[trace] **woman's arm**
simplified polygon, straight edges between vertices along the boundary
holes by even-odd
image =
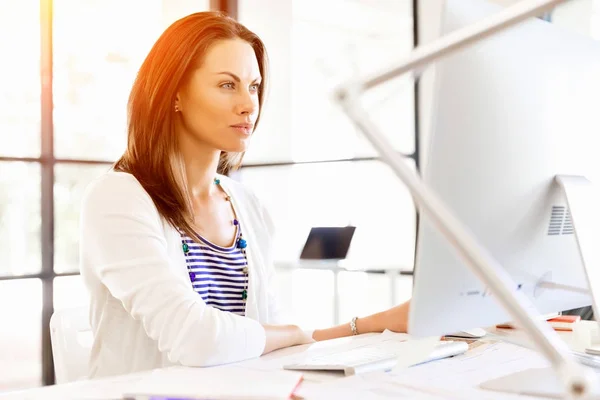
[[[410,302],[408,301],[400,305],[389,309],[385,311],[362,318],[358,318],[356,322],[356,329],[359,334],[377,332],[381,332],[387,329],[396,332],[406,332]],[[349,322],[335,327],[319,330],[315,330],[313,334],[313,339],[317,341],[325,340],[349,336],[353,334]]]
[[[311,334],[294,325],[263,325],[266,332],[266,344],[263,354],[282,348],[311,342],[338,338],[353,335],[349,323],[325,329],[315,330]],[[381,332],[387,329],[397,332],[406,332],[407,328],[409,301],[380,313],[357,319],[356,325],[358,334],[376,332]],[[283,322],[284,311],[278,306],[277,296],[274,290],[275,282],[275,271],[273,262],[266,263],[270,266],[268,278],[270,313],[269,322],[277,324]],[[257,208],[260,210],[261,220],[264,224],[265,232],[271,241],[275,234],[275,227],[270,213],[253,192],[246,188],[247,192]]]
[[[319,341],[351,336],[353,334],[349,323],[333,327],[314,331],[311,338],[309,333],[302,331],[297,325],[263,325],[266,333],[266,345],[263,354],[282,348]],[[382,332],[386,329],[396,332],[406,332],[410,302],[406,302],[382,312],[378,313],[362,318],[358,318],[356,322],[356,327],[359,334],[378,332]]]

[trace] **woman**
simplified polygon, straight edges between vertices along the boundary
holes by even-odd
[[[273,269],[271,257],[272,227],[267,212],[252,193],[242,185],[226,177],[227,172],[238,167],[259,119],[267,78],[267,59],[264,45],[256,35],[228,17],[211,12],[189,15],[171,25],[156,42],[140,69],[129,98],[128,147],[112,170],[91,184],[83,200],[81,222],[81,273],[91,294],[91,322],[94,335],[90,369],[90,377],[120,374],[172,365],[209,366],[244,360],[285,347],[355,334],[385,330],[406,331],[408,303],[340,326],[307,333],[295,325],[284,324],[273,294]]]

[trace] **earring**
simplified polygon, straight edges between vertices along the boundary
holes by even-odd
[[[175,112],[179,112],[180,110],[178,105],[176,104],[174,108]]]

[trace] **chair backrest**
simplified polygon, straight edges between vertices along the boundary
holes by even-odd
[[[87,378],[89,355],[93,340],[91,328],[89,324],[87,307],[78,307],[59,310],[55,311],[50,320],[50,328],[56,383],[65,383]]]

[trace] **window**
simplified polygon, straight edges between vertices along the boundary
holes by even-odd
[[[275,8],[266,0],[247,0],[240,2],[240,20],[259,35],[264,41],[271,59],[271,87],[262,119],[246,159],[247,163],[266,163],[274,161],[297,161],[341,159],[376,155],[371,146],[352,124],[333,99],[333,90],[340,84],[350,79],[372,74],[384,67],[389,66],[411,51],[413,46],[412,1],[384,1],[368,2],[337,0],[324,2],[315,0],[307,1],[278,2]],[[383,132],[398,150],[410,154],[414,149],[414,94],[412,76],[400,77],[366,93],[363,98],[365,107]]]
[[[36,157],[40,155],[40,62],[40,28],[39,24],[40,18],[39,0],[25,0],[16,2],[0,1],[0,52],[3,56],[2,71],[0,75],[0,125],[2,134],[0,134],[0,157]],[[7,38],[18,38],[18,40],[4,40]]]
[[[59,276],[78,274],[79,242],[78,223],[81,198],[89,182],[108,169],[124,149],[126,138],[126,103],[135,74],[150,47],[168,24],[183,16],[209,8],[209,0],[129,0],[124,2],[115,0],[23,0],[16,2],[0,1],[0,52],[7,56],[0,79],[0,300],[4,306],[0,308],[0,372],[0,391],[24,388],[52,383],[52,366],[48,349],[42,349],[42,342],[48,343],[48,315],[42,316],[42,309],[71,307],[88,303],[88,295],[79,276]],[[53,59],[53,92],[47,84],[41,94],[40,61]],[[42,126],[47,127],[50,121],[41,121],[42,101],[51,96],[53,104],[42,104],[47,108],[53,105],[53,131],[42,131]],[[54,282],[54,297],[51,304],[42,304],[42,283]],[[42,46],[41,34],[47,34],[40,26],[49,26],[51,16],[53,47]],[[53,135],[55,149],[47,148],[41,158],[42,134]],[[41,188],[53,188],[54,204],[42,194]],[[54,236],[41,234],[54,226]],[[42,222],[42,210],[53,210],[46,217]],[[13,278],[22,275],[35,279]]]
[[[0,276],[13,276],[37,273],[41,271],[40,223],[40,169],[38,164],[14,161],[7,162],[0,162]]]
[[[390,306],[391,278],[384,274],[370,274],[363,272],[339,272],[340,320],[338,323],[349,321],[355,316],[366,316],[384,310]]]
[[[0,392],[41,385],[42,371],[40,367],[41,363],[41,325],[42,287],[40,279],[24,279],[0,282],[0,301],[3,306],[0,309],[0,319],[2,323],[2,329],[0,329],[0,372]]]
[[[293,160],[313,160],[372,156],[376,153],[358,130],[350,123],[348,118],[333,99],[333,91],[339,85],[349,80],[373,74],[395,62],[413,49],[411,3],[407,1],[396,1],[365,2],[340,0],[327,2],[307,1],[294,3],[292,38],[293,58],[292,117]],[[410,76],[403,76],[367,92],[363,96],[364,106],[378,126],[398,150],[409,153],[414,149],[414,134],[413,83]],[[318,7],[322,12],[313,12]]]
[[[89,294],[83,283],[81,276],[66,276],[64,277],[58,277],[54,279],[54,309],[57,310],[68,308],[89,306]]]
[[[408,190],[386,165],[378,161],[355,162],[300,164],[291,166],[243,168],[237,178],[251,188],[264,203],[272,216],[277,232],[276,237],[275,256],[277,260],[287,261],[298,257],[310,228],[314,226],[333,226],[356,225],[356,231],[347,257],[356,262],[364,262],[375,267],[383,265],[411,269],[414,261],[415,229],[416,224],[414,204]],[[414,166],[412,160],[406,161]]]
[[[310,226],[357,224],[357,231],[349,256],[375,263],[392,261],[412,268],[414,248],[415,210],[411,198],[401,182],[382,163],[370,161],[314,164],[269,167],[273,161],[326,161],[376,156],[374,151],[332,99],[334,87],[343,81],[376,71],[383,66],[389,65],[412,50],[412,1],[359,2],[338,0],[324,3],[315,1],[281,2],[273,9],[265,13],[265,0],[240,1],[240,20],[262,37],[272,58],[270,96],[278,101],[267,103],[261,123],[245,160],[246,164],[258,163],[265,167],[242,169],[238,179],[246,182],[259,193],[272,210],[279,233],[278,258],[288,259],[298,255]],[[397,150],[411,155],[414,151],[414,96],[413,83],[411,77],[401,77],[365,93],[362,100],[370,115]],[[374,259],[371,254],[373,245],[380,249]]]
[[[90,165],[64,164],[55,166],[54,200],[55,204],[55,250],[54,269],[56,273],[75,272],[79,270],[79,224],[80,206],[83,195],[90,182],[107,171],[110,166],[102,165]]]
[[[369,266],[394,266],[409,270],[413,268],[416,218],[414,205],[408,191],[382,162],[367,160],[377,155],[371,145],[355,127],[333,99],[333,89],[349,79],[372,74],[402,58],[413,49],[412,1],[373,1],[337,0],[324,2],[315,0],[271,2],[267,0],[244,0],[239,2],[239,20],[263,39],[270,57],[270,88],[261,120],[244,161],[246,165],[235,177],[255,191],[270,211],[277,230],[275,249],[276,263],[297,259],[311,226],[352,224],[358,226],[347,258]],[[415,150],[415,128],[414,83],[411,75],[399,77],[365,93],[361,99],[371,118],[396,150],[411,156]],[[295,314],[295,321],[309,327],[322,327],[335,323],[333,291],[334,276],[330,271],[278,269],[278,282],[286,307]],[[390,302],[392,286],[387,277],[373,277],[359,272],[339,275],[339,319],[380,309]],[[363,298],[352,300],[352,292],[358,286],[370,288]],[[406,285],[401,285],[394,290],[397,299],[407,299]],[[406,160],[414,167],[413,159]]]
[[[139,67],[152,45],[166,27],[175,20],[192,12],[207,9],[207,1],[191,0],[172,2],[166,1],[129,0],[124,2],[119,0],[54,0],[54,111],[55,151],[57,158],[108,160],[116,160],[124,150],[126,141],[126,105],[131,87]],[[108,21],[111,29],[106,29]]]

